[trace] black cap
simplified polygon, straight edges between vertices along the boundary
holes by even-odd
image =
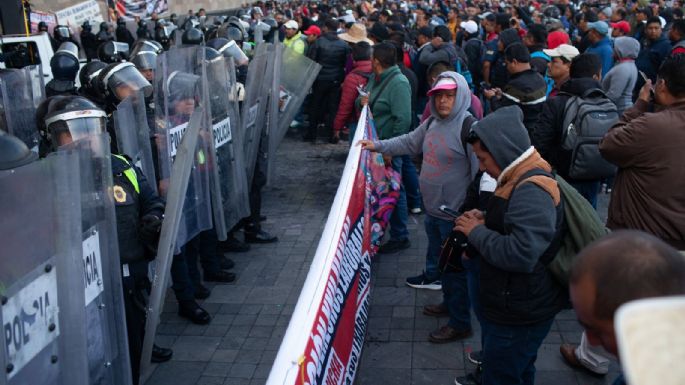
[[[520,43],[511,43],[505,50],[505,60],[510,61],[516,60],[517,62],[524,63],[529,63],[531,58],[530,59],[530,54],[528,48],[524,44]]]
[[[369,32],[368,31],[369,36],[372,36],[381,41],[389,39],[390,36],[388,31],[385,25],[381,23],[377,22],[375,22]]]

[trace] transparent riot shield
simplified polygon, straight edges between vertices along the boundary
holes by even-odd
[[[45,97],[44,85],[41,68],[37,66],[32,66],[19,69],[12,69],[0,71],[0,93],[2,116],[0,120],[0,127],[22,140],[29,148],[37,150],[39,136],[35,120],[35,112],[37,107]]]
[[[197,153],[196,149],[200,138],[200,129],[204,119],[204,112],[201,106],[194,110],[180,143],[176,149],[175,158],[171,172],[171,183],[167,191],[165,212],[161,230],[151,290],[145,329],[145,336],[141,358],[140,370],[141,376],[140,382],[142,385],[151,374],[151,366],[150,362],[155,334],[162,308],[169,278],[172,258],[175,253],[178,235],[185,215],[186,201]]]
[[[113,116],[116,135],[117,144],[119,152],[131,158],[133,163],[142,170],[147,179],[152,181],[156,179],[155,166],[153,160],[153,156],[151,142],[153,138],[151,130],[148,124],[145,102],[142,92],[131,96],[120,102]],[[156,193],[156,185],[152,182],[151,186]]]
[[[158,154],[159,188],[160,195],[165,197],[171,185],[175,182],[171,171],[180,144],[194,110],[198,108],[203,98],[202,85],[202,78],[204,51],[198,46],[171,49],[161,54],[158,58],[155,76],[155,111],[156,117],[155,140],[156,150]],[[212,216],[208,159],[211,142],[210,127],[203,125],[200,128],[200,135],[195,153],[195,162],[190,177],[183,209],[183,215],[177,239],[178,249],[202,231],[212,229]]]
[[[89,384],[83,280],[80,205],[78,161],[74,153],[56,153],[47,158],[12,170],[0,172],[0,212],[4,213],[0,226],[2,234],[2,247],[0,251],[0,291],[2,306],[1,318],[3,330],[1,335],[3,347],[0,351],[0,363],[3,368],[0,384],[60,384]]]
[[[121,265],[119,255],[115,210],[112,191],[113,187],[109,135],[105,133],[91,136],[61,147],[59,151],[74,152],[78,158],[79,164],[82,241],[82,254],[72,256],[81,266],[80,271],[82,278],[79,283],[84,295],[89,384],[131,384],[131,375],[121,277]]]
[[[258,162],[262,162],[261,167],[267,178],[267,184],[271,183],[273,176],[274,163],[276,155],[276,151],[280,141],[277,136],[279,121],[279,108],[280,94],[279,89],[281,74],[281,66],[283,46],[280,42],[270,47],[269,61],[267,70],[271,77],[270,84],[266,85],[268,94],[267,120],[262,133],[262,141],[258,158]]]
[[[246,171],[248,183],[251,183],[254,172],[258,154],[261,137],[267,109],[268,93],[268,87],[270,87],[270,78],[267,69],[269,55],[268,48],[269,44],[263,43],[257,46],[253,59],[249,63],[245,87],[245,94],[242,107],[241,115],[241,119],[246,167]]]
[[[276,145],[280,144],[294,118],[302,106],[307,95],[321,68],[321,65],[285,46],[282,52],[279,93],[279,115],[277,132],[273,135]]]
[[[214,221],[219,240],[225,240],[229,230],[243,218],[250,214],[249,209],[248,187],[243,156],[244,149],[240,138],[238,102],[235,94],[236,84],[234,63],[232,57],[227,61],[224,57],[220,56],[211,61],[206,61],[205,66],[204,93],[204,104],[207,115],[207,126],[211,126],[212,141],[214,145],[210,149],[210,166],[212,170],[212,197],[214,216]]]

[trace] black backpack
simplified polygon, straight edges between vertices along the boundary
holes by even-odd
[[[617,167],[604,159],[599,152],[599,142],[613,125],[619,120],[619,114],[616,106],[601,89],[594,88],[586,90],[581,96],[572,95],[567,101],[564,110],[562,141],[562,148],[572,152],[568,175],[571,179],[584,180],[600,180],[614,175]]]

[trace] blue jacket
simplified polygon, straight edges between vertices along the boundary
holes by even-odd
[[[587,48],[586,53],[592,53],[597,55],[600,57],[602,64],[602,77],[604,77],[609,70],[613,67],[613,50],[611,41],[608,36],[603,38],[603,39]]]
[[[664,60],[669,54],[671,50],[671,43],[663,34],[660,38],[654,41],[645,40],[643,47],[640,51],[635,63],[638,69],[644,72],[648,78],[655,82],[658,69]],[[640,81],[640,88],[644,82]]]

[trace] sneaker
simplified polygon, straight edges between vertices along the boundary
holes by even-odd
[[[303,125],[304,124],[296,120],[293,120],[291,124],[290,125],[291,128],[295,128],[299,127]]]
[[[410,209],[410,213],[415,215],[419,215],[423,213],[423,210],[419,207],[415,207]]]
[[[482,357],[482,350],[478,351],[468,353],[467,358],[470,362],[474,364],[474,365],[481,366],[483,362]]]
[[[390,239],[389,241],[379,247],[378,253],[383,254],[388,254],[395,253],[408,248],[412,245],[408,239],[400,240]]]
[[[463,330],[458,330],[448,325],[445,325],[429,333],[429,337],[428,340],[433,343],[446,343],[451,342],[470,337],[474,334],[471,329]]]
[[[438,279],[432,280],[427,279],[427,278],[423,272],[422,274],[414,277],[410,277],[406,279],[406,284],[411,287],[418,289],[438,290],[442,290],[441,280]]]

